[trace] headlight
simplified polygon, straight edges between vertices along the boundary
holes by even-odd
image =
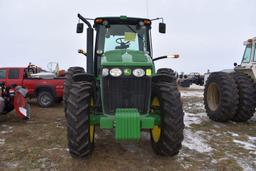
[[[109,69],[107,68],[103,68],[102,71],[102,76],[108,76],[109,72]]]
[[[114,77],[118,77],[122,75],[122,70],[118,68],[114,68],[110,70],[110,75]]]
[[[143,69],[137,68],[139,69],[134,69],[133,71],[133,75],[137,77],[143,77],[145,75],[145,71]]]

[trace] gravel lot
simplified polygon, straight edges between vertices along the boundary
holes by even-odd
[[[30,121],[26,122],[19,120],[14,113],[0,117],[0,170],[86,170],[186,170],[256,170],[256,116],[246,123],[239,123],[231,122],[223,124],[214,122],[208,119],[204,109],[203,100],[203,89],[195,86],[189,89],[181,89],[181,92],[185,114],[184,120],[186,127],[184,132],[185,136],[183,147],[178,156],[172,157],[161,157],[154,154],[151,148],[148,132],[143,132],[141,141],[138,143],[131,142],[127,143],[119,143],[115,142],[113,132],[109,130],[103,130],[97,129],[95,137],[95,149],[92,156],[87,159],[80,160],[71,158],[68,152],[67,146],[65,122],[62,103],[52,108],[44,109],[40,108],[37,104],[32,102],[32,117]]]

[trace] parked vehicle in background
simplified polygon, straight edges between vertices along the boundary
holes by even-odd
[[[37,98],[37,100],[38,104],[42,107],[48,107],[52,106],[55,102],[59,103],[62,101],[63,93],[64,81],[64,77],[60,77],[57,75],[52,76],[52,73],[48,73],[43,70],[40,68],[30,64],[28,67],[12,67],[0,68],[0,82],[4,82],[6,86],[10,86],[14,84],[21,86],[27,89],[28,89],[28,96],[31,98]],[[49,77],[47,75],[47,74],[51,76]]]
[[[178,84],[182,87],[189,87],[193,84],[200,85],[198,86],[203,86],[204,84],[204,75],[201,75],[201,74],[197,72],[193,72],[187,75],[183,75],[185,74],[183,72],[179,77]]]
[[[204,94],[204,101],[207,114],[209,118],[215,121],[223,122],[231,120],[238,122],[243,122],[248,120],[254,115],[256,104],[256,90],[255,86],[256,76],[256,36],[255,38],[244,41],[245,49],[241,64],[234,63],[235,68],[228,70],[224,70],[217,72],[212,72],[207,79]]]

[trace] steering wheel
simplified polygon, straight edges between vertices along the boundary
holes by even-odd
[[[122,45],[129,45],[130,43],[130,41],[126,41],[125,43],[125,38],[117,38],[116,41],[117,44]]]

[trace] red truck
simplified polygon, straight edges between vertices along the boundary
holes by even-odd
[[[36,68],[14,67],[8,67],[4,68],[0,68],[0,82],[4,82],[6,86],[10,86],[14,84],[21,86],[27,89],[28,89],[28,96],[31,98],[37,98],[37,100],[38,104],[42,107],[49,107],[53,105],[55,103],[59,103],[62,101],[64,84],[64,77],[59,77],[51,79],[37,78],[35,78],[31,77],[31,73],[36,73],[38,72],[34,69]]]

